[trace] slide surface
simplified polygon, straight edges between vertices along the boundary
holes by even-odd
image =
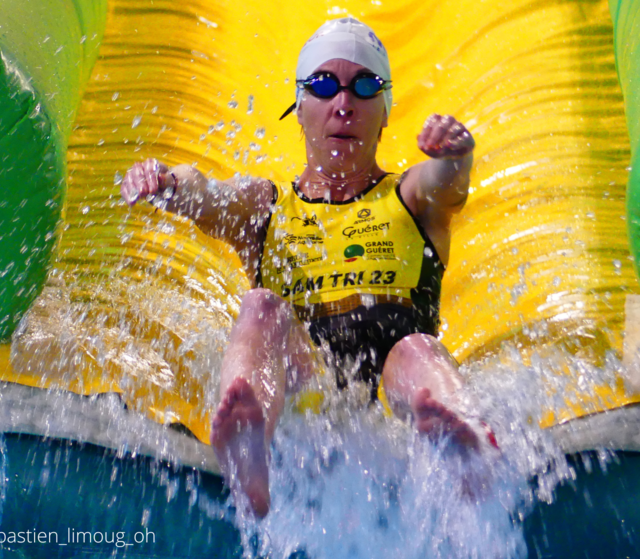
[[[225,178],[237,172],[290,181],[304,169],[304,144],[295,118],[277,119],[293,100],[296,56],[309,35],[326,19],[352,14],[372,26],[386,45],[391,59],[395,104],[378,153],[384,169],[399,173],[422,159],[415,140],[423,121],[433,112],[454,114],[469,126],[477,142],[469,203],[454,221],[452,252],[443,287],[441,339],[461,363],[471,363],[515,347],[526,364],[536,356],[565,355],[605,369],[608,357],[623,358],[628,299],[640,292],[630,255],[625,198],[629,161],[639,133],[631,126],[631,144],[625,123],[624,100],[615,69],[612,22],[607,2],[477,1],[373,2],[361,0],[309,3],[302,12],[294,2],[169,1],[111,0],[99,59],[83,96],[67,153],[68,185],[61,236],[47,284],[14,339],[0,350],[2,379],[43,388],[59,387],[79,393],[120,392],[128,405],[160,423],[180,423],[206,443],[217,387],[217,373],[229,328],[248,282],[230,248],[205,236],[190,223],[143,205],[130,210],[119,200],[118,185],[129,166],[151,155],[171,164],[193,163],[210,177]],[[585,389],[570,362],[560,358],[553,373],[563,384],[547,386],[551,397],[544,425],[636,402],[640,397],[616,369],[612,378],[596,379]],[[33,203],[14,181],[15,205]],[[617,18],[618,45],[623,24],[631,16]]]

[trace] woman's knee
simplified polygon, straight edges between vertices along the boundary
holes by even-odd
[[[427,355],[433,356],[440,355],[443,351],[448,353],[444,347],[435,337],[428,334],[420,333],[415,333],[404,337],[395,344],[390,351],[389,356],[395,359],[413,359]]]
[[[385,363],[385,369],[388,365],[402,368],[409,367],[420,367],[425,366],[430,368],[435,366],[452,370],[457,371],[459,365],[443,344],[433,336],[421,333],[416,333],[405,337],[400,340],[394,345],[389,354]]]
[[[256,288],[247,292],[243,298],[240,309],[239,320],[256,320],[260,322],[270,322],[274,320],[279,322],[283,320],[289,320],[291,316],[291,307],[286,301],[274,293],[270,290],[263,288]]]

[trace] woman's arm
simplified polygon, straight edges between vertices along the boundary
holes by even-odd
[[[259,178],[237,176],[227,180],[210,180],[194,167],[187,165],[180,165],[170,168],[155,159],[149,159],[133,166],[126,174],[121,186],[121,194],[128,204],[133,205],[141,200],[146,200],[170,212],[189,217],[207,234],[227,242],[236,249],[249,269],[253,268],[261,242],[262,227],[267,219],[273,199],[273,187],[269,181]]]
[[[410,168],[400,188],[403,198],[410,209],[421,223],[434,244],[444,264],[448,260],[450,237],[449,228],[452,216],[461,210],[467,200],[469,185],[469,174],[472,166],[475,141],[467,129],[452,116],[431,115],[418,137],[418,147],[431,158]]]

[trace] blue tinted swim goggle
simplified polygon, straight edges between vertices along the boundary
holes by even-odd
[[[297,80],[296,85],[299,89],[304,89],[317,98],[326,99],[330,99],[337,95],[341,90],[348,90],[360,99],[370,99],[375,97],[385,90],[390,89],[392,85],[390,80],[386,81],[376,74],[370,73],[364,73],[356,75],[347,86],[342,86],[339,79],[333,74],[329,72],[319,72],[309,76],[306,80]],[[280,117],[280,121],[296,108],[296,102]]]

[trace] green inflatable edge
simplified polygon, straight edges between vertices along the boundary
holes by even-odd
[[[614,47],[617,71],[624,98],[627,123],[631,146],[631,168],[627,190],[627,222],[631,252],[633,257],[636,274],[640,277],[640,151],[638,147],[640,140],[640,0],[609,0],[609,4],[614,28]]]
[[[83,91],[98,55],[98,49],[103,37],[107,18],[107,0],[1,0],[0,5],[0,236],[0,341],[8,340],[22,316],[42,289],[56,238],[56,230],[60,219],[66,184],[66,156],[68,141]]]

